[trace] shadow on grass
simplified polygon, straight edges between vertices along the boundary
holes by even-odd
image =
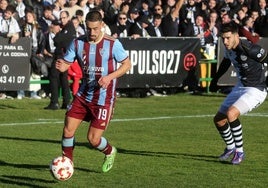
[[[50,180],[38,178],[34,178],[22,176],[2,175],[0,178],[0,185],[5,185],[3,184],[10,185],[17,185],[31,187],[35,187],[39,188],[48,187],[47,185],[51,185],[51,187],[55,187],[55,184],[59,182],[60,181],[54,180]],[[20,164],[10,163],[0,160],[0,166],[2,167],[7,166],[9,167],[21,169],[21,168],[29,170],[39,170],[49,172],[49,165],[48,165]],[[83,171],[89,173],[101,173],[101,172],[84,168],[77,167],[74,169],[81,171]],[[46,186],[42,186],[39,184],[47,184]]]
[[[48,184],[56,183],[56,180],[53,181],[36,178],[32,178],[19,176],[8,176],[4,175],[0,177],[0,182],[3,186],[4,184],[9,185],[16,185],[29,187],[42,188],[47,188],[47,186],[41,186],[34,183],[31,182],[47,183],[45,184],[50,183]]]
[[[218,156],[206,155],[195,154],[183,153],[177,153],[159,152],[145,151],[141,151],[129,150],[121,148],[117,148],[119,154],[120,153],[124,154],[141,155],[146,156],[165,157],[171,157],[176,158],[179,156],[190,157],[197,160],[198,159],[211,159],[208,161],[215,160],[218,162]],[[50,143],[61,144],[61,141],[59,140],[38,139],[32,138],[22,138],[14,137],[0,136],[0,139],[13,140],[19,141],[17,140],[36,142],[41,142]],[[88,148],[93,149],[87,142],[77,142],[76,141],[75,146],[83,146]]]
[[[182,157],[194,160],[198,160],[202,161],[219,163],[218,156],[208,155],[199,154],[183,153],[179,153],[161,152],[157,151],[157,152],[150,151],[130,150],[121,148],[117,148],[118,152],[119,153],[123,154],[136,155],[144,156],[161,157],[166,157],[175,158]],[[19,141],[17,140],[28,141],[52,143],[60,144],[62,142],[55,140],[42,139],[26,138],[10,137],[4,136],[0,136],[0,139],[7,139],[14,140]],[[86,147],[92,149],[94,149],[86,142],[76,142],[75,146],[79,146]],[[229,162],[220,162],[223,164],[229,164]]]
[[[117,148],[118,152],[119,153],[132,155],[136,155],[158,157],[164,157],[177,158],[181,157],[194,160],[197,160],[209,162],[227,164],[231,164],[228,162],[224,161],[220,161],[218,160],[218,156],[208,155],[195,154],[187,153],[179,153],[161,152],[143,151],[128,150],[120,148]]]
[[[1,139],[8,140],[23,141],[38,142],[50,143],[57,144],[61,144],[61,140],[55,140],[43,139],[37,138],[39,139],[31,138],[26,138],[12,137],[4,136],[0,136],[0,141]],[[88,143],[76,142],[76,146],[81,146],[90,147]]]
[[[2,105],[1,104],[0,109],[17,109],[19,108],[9,105]]]

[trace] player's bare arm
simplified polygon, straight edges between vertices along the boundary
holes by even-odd
[[[60,72],[64,72],[67,71],[70,65],[71,64],[66,61],[62,59],[58,59],[56,62],[56,70],[57,68]]]
[[[126,59],[122,62],[121,62],[122,64],[116,71],[106,76],[101,77],[98,82],[101,87],[103,88],[107,88],[111,80],[115,79],[116,78],[120,77],[126,73],[126,72],[130,70],[131,66],[131,63],[128,57],[127,59]]]

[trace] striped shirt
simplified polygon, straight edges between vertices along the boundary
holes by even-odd
[[[79,97],[83,100],[96,104],[104,106],[106,104],[111,104],[114,102],[116,95],[116,91],[117,79],[112,80],[107,89],[101,88],[98,83],[98,80],[103,76],[105,76],[117,70],[117,63],[119,63],[126,59],[128,56],[120,41],[111,37],[107,35],[103,35],[102,39],[96,43],[92,42],[88,42],[86,37],[84,36],[74,40],[71,44],[66,53],[63,59],[69,62],[73,62],[76,57],[83,71],[83,80],[77,95]]]

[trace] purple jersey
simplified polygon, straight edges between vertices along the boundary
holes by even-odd
[[[101,105],[110,104],[114,102],[116,95],[116,91],[117,79],[112,80],[107,89],[99,87],[98,80],[103,76],[105,76],[113,72],[117,69],[117,62],[121,62],[127,58],[128,58],[128,54],[123,47],[120,41],[111,37],[112,36],[104,35],[101,40],[96,43],[92,42],[88,42],[86,37],[83,37],[76,39],[72,42],[65,55],[64,58],[67,62],[73,62],[76,56],[83,72],[83,78],[82,83],[78,92],[77,96],[87,101],[88,102],[92,102],[96,104]]]

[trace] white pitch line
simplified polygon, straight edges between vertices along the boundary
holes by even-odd
[[[110,121],[115,122],[121,122],[138,121],[142,121],[155,120],[168,119],[187,118],[201,118],[208,117],[212,117],[215,115],[186,115],[184,116],[171,116],[155,117],[139,118],[135,118],[117,119],[113,119]],[[39,119],[35,122],[31,122],[17,123],[0,123],[0,126],[11,126],[24,125],[28,125],[45,124],[51,123],[56,124],[63,124],[63,120],[61,121],[57,119]],[[262,113],[251,113],[244,116],[257,117],[268,117],[268,114]]]

